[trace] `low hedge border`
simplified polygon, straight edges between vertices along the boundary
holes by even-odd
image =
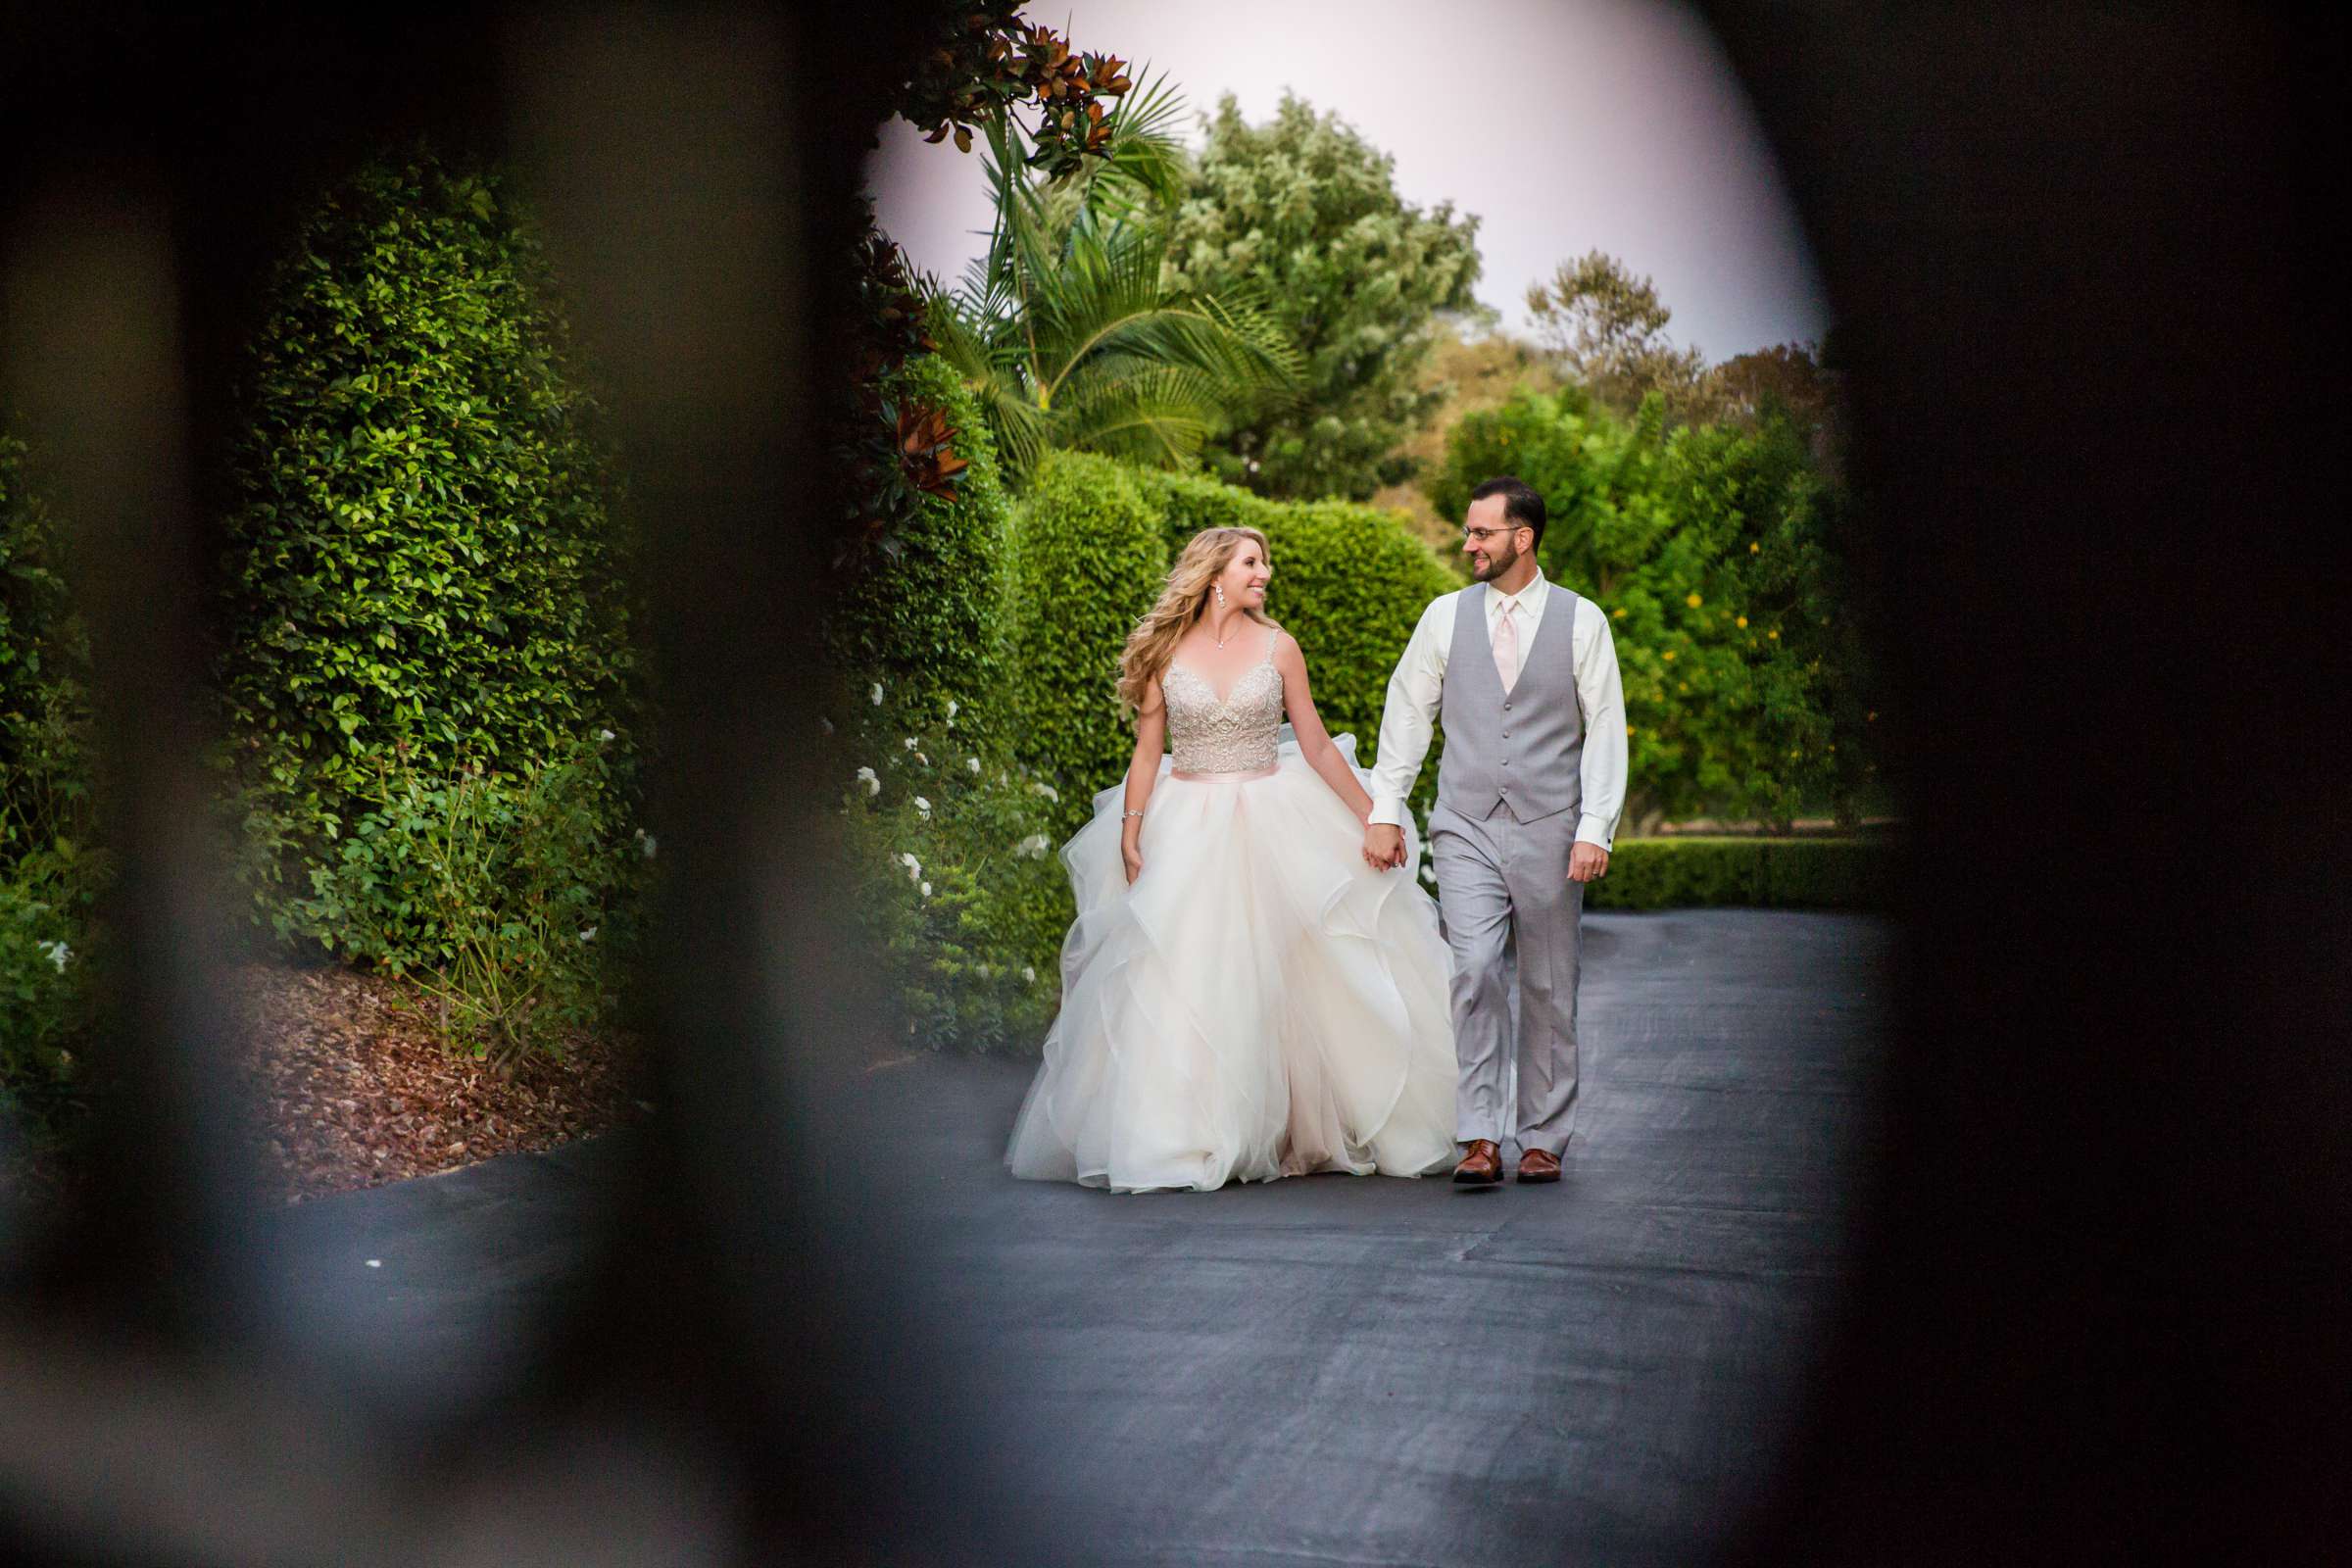
[[[1628,839],[1616,843],[1605,877],[1587,888],[1587,908],[1641,910],[1705,906],[1873,909],[1884,907],[1895,845],[1880,838],[1774,839],[1694,836]]]

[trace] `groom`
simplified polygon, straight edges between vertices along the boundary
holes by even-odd
[[[1477,486],[1467,513],[1464,543],[1475,583],[1427,606],[1389,683],[1363,853],[1379,864],[1401,865],[1404,806],[1430,745],[1433,717],[1442,717],[1446,740],[1428,836],[1452,960],[1451,1003],[1457,1050],[1457,1141],[1466,1146],[1453,1181],[1482,1187],[1502,1181],[1505,1050],[1515,1058],[1517,1090],[1509,1127],[1523,1149],[1516,1173],[1522,1183],[1558,1181],[1578,1087],[1576,1007],[1584,884],[1604,874],[1627,777],[1627,739],[1620,676],[1607,617],[1594,604],[1544,578],[1536,562],[1546,519],[1542,496],[1516,477],[1497,477]],[[1516,1039],[1505,945],[1515,939]]]

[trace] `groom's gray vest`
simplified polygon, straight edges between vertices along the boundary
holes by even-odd
[[[1462,590],[1443,683],[1441,715],[1444,739],[1438,802],[1464,818],[1485,819],[1500,801],[1524,823],[1580,807],[1584,724],[1575,680],[1573,634],[1578,598],[1556,583],[1548,583],[1544,614],[1531,641],[1522,620],[1520,672],[1507,695],[1495,667],[1489,629],[1488,585],[1481,583]]]

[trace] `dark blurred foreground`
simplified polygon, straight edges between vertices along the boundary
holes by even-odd
[[[940,1263],[871,1179],[902,1154],[839,1087],[871,1027],[807,841],[808,657],[794,605],[827,551],[811,410],[866,129],[907,11],[529,12],[340,21],[234,8],[196,22],[85,7],[0,33],[0,245],[6,393],[53,429],[82,544],[129,968],[112,1065],[130,1087],[74,1229],[23,1240],[0,1331],[0,1508],[36,1555],[83,1561],[1048,1560],[1084,1551],[1053,1507],[1014,1506],[992,1461],[1024,1439],[991,1420],[989,1371],[922,1317]],[[1885,1155],[1857,1181],[1850,1283],[1790,1415],[1796,1436],[1735,1553],[1762,1561],[2318,1560],[2352,1528],[2339,1392],[2352,1383],[2340,1241],[2352,1219],[2345,901],[2352,830],[2322,730],[2348,662],[2324,588],[2340,579],[2318,458],[2344,449],[2336,279],[2321,270],[2315,228],[2336,204],[2318,160],[2344,72],[2343,38],[2221,6],[2134,10],[1708,7],[1783,158],[1848,343],[1855,478],[1880,521],[1869,607],[1909,731],[1888,740],[1912,832],[1882,1094]],[[658,809],[674,866],[647,1006],[672,1112],[634,1151],[561,1308],[522,1325],[524,1349],[453,1413],[376,1397],[334,1343],[334,1303],[283,1290],[208,1089],[220,939],[197,841],[202,481],[227,418],[211,394],[250,321],[258,270],[296,204],[343,160],[420,127],[533,169],[606,365],[653,542],[655,636],[674,758]]]

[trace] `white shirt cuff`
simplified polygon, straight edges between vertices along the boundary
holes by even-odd
[[[1405,801],[1401,798],[1375,799],[1367,820],[1369,824],[1402,825],[1404,818]]]
[[[1610,823],[1600,817],[1585,813],[1580,818],[1575,841],[1594,844],[1605,851],[1611,851]]]

